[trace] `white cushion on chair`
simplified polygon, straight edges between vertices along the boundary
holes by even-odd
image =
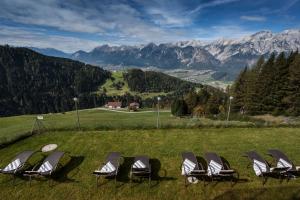
[[[18,159],[15,160],[6,166],[3,170],[4,172],[16,170],[21,164],[21,161]]]
[[[46,162],[42,164],[38,170],[38,172],[44,173],[45,172],[51,171],[53,168],[53,167],[47,160]]]
[[[146,168],[146,166],[142,161],[138,160],[134,163],[133,168],[140,168],[141,169]]]
[[[254,170],[256,175],[259,176],[263,173],[267,171],[267,167],[266,164],[257,160],[254,160],[253,167]]]
[[[280,158],[277,164],[277,167],[280,168],[287,168],[291,169],[292,168],[292,164],[281,158]]]
[[[195,168],[196,164],[188,159],[185,159],[182,166],[182,175],[187,175],[191,173]]]
[[[213,160],[211,160],[208,167],[208,175],[218,175],[222,169],[223,167],[223,166]]]
[[[110,173],[116,170],[116,168],[112,164],[110,161],[108,162],[101,168],[100,172],[103,173]]]

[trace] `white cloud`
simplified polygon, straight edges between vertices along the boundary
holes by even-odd
[[[203,3],[196,7],[196,8],[189,12],[189,14],[193,14],[196,13],[205,8],[213,7],[221,5],[235,2],[239,1],[241,0],[212,0],[214,1],[210,1],[206,3]]]
[[[117,34],[128,38],[128,43],[135,41],[135,43],[143,43],[152,41],[157,42],[164,41],[172,41],[180,38],[176,35],[176,30],[163,27],[164,26],[188,23],[188,19],[181,19],[172,14],[163,15],[162,10],[152,10],[152,14],[160,15],[161,19],[154,19],[158,24],[145,20],[140,12],[129,5],[125,4],[114,4],[96,1],[81,5],[81,1],[75,1],[71,3],[67,1],[63,2],[58,0],[4,0],[1,2],[0,13],[0,18],[6,19],[26,25],[32,25],[45,27],[50,27],[65,31],[80,33],[84,33],[108,36],[111,40],[116,41],[123,38],[114,37],[112,36]]]
[[[7,44],[15,46],[21,46],[45,48],[55,48],[69,53],[73,52],[77,50],[83,50],[88,51],[92,50],[95,46],[99,46],[101,43],[90,40],[83,39],[72,37],[61,36],[55,35],[49,35],[37,30],[27,30],[6,26],[0,26],[0,44]]]
[[[222,37],[235,37],[242,36],[250,32],[238,26],[219,26],[207,27],[203,29],[193,26],[194,17],[194,13],[206,8],[231,3],[239,0],[213,0],[206,3],[202,3],[193,10],[182,5],[182,1],[152,0],[153,1],[136,0],[132,0],[142,8],[137,9],[122,1],[116,2],[107,0],[85,2],[80,0],[67,0],[63,1],[57,0],[1,0],[0,13],[0,19],[4,19],[10,22],[17,22],[18,26],[10,25],[8,26],[0,25],[0,43],[19,46],[52,47],[69,52],[80,50],[89,50],[103,43],[113,44],[125,44],[129,45],[150,43],[148,42],[162,43],[194,39],[201,39],[210,40]],[[93,35],[93,40],[80,38],[74,35],[79,35],[85,38]],[[26,28],[29,24],[31,28]],[[100,41],[95,41],[98,37]]]
[[[242,16],[239,18],[243,20],[250,21],[261,22],[266,21],[266,18],[262,16]]]

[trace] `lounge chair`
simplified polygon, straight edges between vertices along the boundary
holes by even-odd
[[[96,175],[96,186],[98,186],[98,180],[101,176],[106,177],[114,177],[115,183],[116,186],[116,179],[118,174],[120,163],[121,157],[121,153],[117,152],[111,152],[107,155],[105,163],[102,164],[98,169],[93,172],[94,175]]]
[[[185,176],[185,186],[187,186],[189,182],[192,183],[196,183],[198,180],[198,178],[202,179],[205,175],[206,177],[206,170],[204,170],[204,168],[201,163],[198,162],[196,156],[191,152],[183,152],[182,154],[182,158],[181,171],[183,176]],[[205,180],[204,178],[203,180]]]
[[[29,151],[24,151],[18,154],[5,168],[1,169],[0,168],[0,173],[3,174],[13,175],[13,182],[15,181],[15,177],[18,173],[19,174],[25,170],[26,170],[26,168],[30,167],[29,163],[27,162],[29,159],[35,152],[33,151],[27,150]]]
[[[149,186],[150,186],[151,180],[151,166],[149,162],[149,157],[147,156],[136,156],[134,160],[134,162],[132,166],[131,167],[130,176],[130,180],[132,184],[133,177],[137,177],[141,179],[143,178],[147,178]]]
[[[24,176],[29,176],[30,181],[30,185],[31,183],[32,177],[45,177],[49,178],[57,171],[62,167],[59,162],[61,158],[65,155],[65,152],[56,151],[52,153],[44,159],[41,165],[37,165],[33,167],[33,169],[29,171],[25,171]],[[49,180],[49,186],[50,184],[50,178]]]
[[[270,177],[277,177],[281,178],[281,177],[285,176],[285,175],[287,168],[283,168],[271,167],[269,163],[256,152],[254,151],[250,151],[245,153],[247,158],[248,157],[251,161],[251,163],[253,166],[254,171],[256,175],[257,176],[262,178],[262,181],[263,185],[265,184],[269,176]]]
[[[269,151],[268,149],[268,154],[273,157],[276,162],[277,168],[279,168],[286,169],[287,173],[286,172],[287,177],[292,177],[299,176],[300,174],[300,166],[296,166],[283,152],[277,149],[270,149]]]
[[[207,152],[209,153],[205,153],[205,157],[207,164],[207,174],[211,179],[212,181],[217,178],[217,179],[226,178],[230,178],[231,181],[238,180],[239,176],[238,172],[230,167],[227,163],[223,162],[219,155],[213,152]]]

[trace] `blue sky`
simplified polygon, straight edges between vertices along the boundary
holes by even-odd
[[[196,39],[197,40],[211,41],[220,38],[239,38],[263,30],[270,30],[274,32],[280,32],[287,29],[300,29],[300,0],[207,0],[87,0],[0,0],[0,44],[8,44],[18,46],[53,47],[68,52],[73,52],[80,49],[88,51],[101,44],[120,45],[137,45],[151,42],[162,43]]]

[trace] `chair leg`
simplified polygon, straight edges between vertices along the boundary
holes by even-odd
[[[148,179],[150,179],[148,181],[150,182],[148,183],[150,188],[151,183],[151,177],[150,175]]]
[[[49,187],[51,187],[51,178],[49,178],[48,181]]]
[[[263,187],[265,185],[267,181],[267,177],[265,176],[262,177],[262,181]]]
[[[96,188],[98,188],[98,182],[99,176],[96,176]]]
[[[31,187],[32,176],[30,174],[29,177],[29,186]]]
[[[130,171],[130,186],[132,189],[132,173]]]
[[[16,179],[15,175],[13,175],[13,186],[15,186],[15,179]]]

